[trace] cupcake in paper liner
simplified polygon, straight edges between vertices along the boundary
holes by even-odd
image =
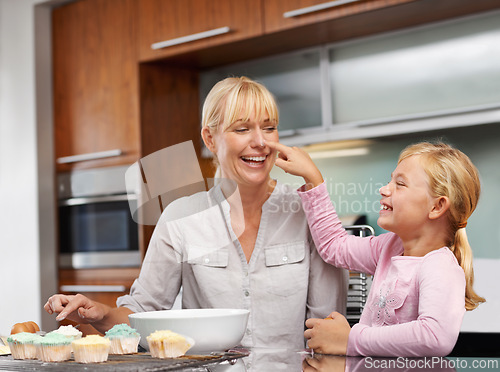
[[[32,333],[22,332],[11,335],[6,339],[9,345],[12,356],[15,359],[37,359],[37,353],[35,344],[42,336]]]
[[[192,338],[183,336],[169,330],[163,330],[159,331],[156,331],[150,334],[147,338],[148,343],[151,355],[155,358],[175,358],[183,355],[194,345],[194,341]]]
[[[35,342],[36,347],[37,351],[37,358],[42,361],[47,362],[60,362],[68,360],[71,358],[71,339],[64,335],[58,333],[50,332]]]
[[[74,340],[80,339],[82,336],[82,332],[78,330],[78,329],[71,325],[61,325],[58,329],[51,332],[49,333],[55,333],[63,335],[67,337],[70,341],[71,342]]]
[[[88,336],[72,341],[71,345],[73,350],[74,356],[75,361],[79,363],[96,363],[103,362],[107,361],[110,347],[110,342],[107,338],[97,335],[88,335]]]
[[[130,327],[128,324],[122,323],[114,326],[109,330],[105,333],[105,337],[109,339],[111,343],[110,350],[109,354],[130,354],[137,353],[139,343],[140,339],[140,335],[136,329]]]

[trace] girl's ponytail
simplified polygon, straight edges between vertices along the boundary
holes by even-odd
[[[467,238],[465,228],[459,228],[455,234],[454,245],[450,248],[453,252],[458,262],[464,271],[466,280],[465,297],[465,308],[469,311],[478,307],[480,303],[485,302],[485,299],[477,294],[473,289],[474,275],[472,261],[472,251]]]

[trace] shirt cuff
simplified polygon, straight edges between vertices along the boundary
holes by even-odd
[[[306,190],[306,186],[305,184],[301,186],[301,187],[297,189],[298,194],[302,197],[303,196],[313,197],[326,191],[326,181],[323,181],[323,183],[309,190]]]
[[[358,323],[354,325],[353,325],[349,334],[347,350],[346,355],[349,356],[360,356],[363,354],[361,354],[357,344],[357,340],[359,339],[361,333],[366,326],[359,323]]]

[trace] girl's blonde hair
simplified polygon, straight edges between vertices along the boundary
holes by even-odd
[[[202,111],[202,127],[208,126],[211,131],[224,131],[232,124],[240,119],[244,121],[248,120],[252,114],[255,114],[257,120],[261,122],[267,115],[272,123],[279,124],[279,119],[278,108],[274,97],[265,86],[244,76],[240,77],[230,77],[216,83],[207,96],[204,103]]]
[[[449,226],[449,235],[447,245],[454,254],[464,271],[466,280],[465,303],[466,310],[472,310],[486,300],[474,291],[473,287],[474,277],[472,261],[472,251],[468,241],[465,229],[468,219],[476,208],[480,194],[480,181],[477,169],[465,154],[449,145],[442,143],[421,142],[407,147],[401,152],[398,163],[407,158],[414,155],[421,155],[421,163],[428,177],[430,192],[434,197],[446,196],[451,201],[448,214]]]

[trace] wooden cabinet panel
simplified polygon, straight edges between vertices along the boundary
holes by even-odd
[[[139,149],[138,84],[135,16],[136,0],[86,0],[71,3],[55,9],[53,13],[53,46],[54,92],[55,152],[57,158],[120,149],[124,155],[107,159],[87,161],[70,164],[59,164],[57,168],[60,171],[77,168],[85,168],[132,163],[138,159]]]
[[[257,36],[262,34],[261,11],[261,0],[256,0],[140,0],[139,5],[139,53],[141,61],[151,60],[231,42]],[[167,40],[171,40],[220,28],[229,27],[229,32],[195,41],[191,41],[155,50],[151,48],[152,44]]]
[[[327,7],[330,4],[334,4],[337,2],[322,0],[264,0],[264,8],[265,20],[264,25],[265,33],[269,33],[329,20],[366,12],[391,6],[414,1],[417,0],[363,0]]]

